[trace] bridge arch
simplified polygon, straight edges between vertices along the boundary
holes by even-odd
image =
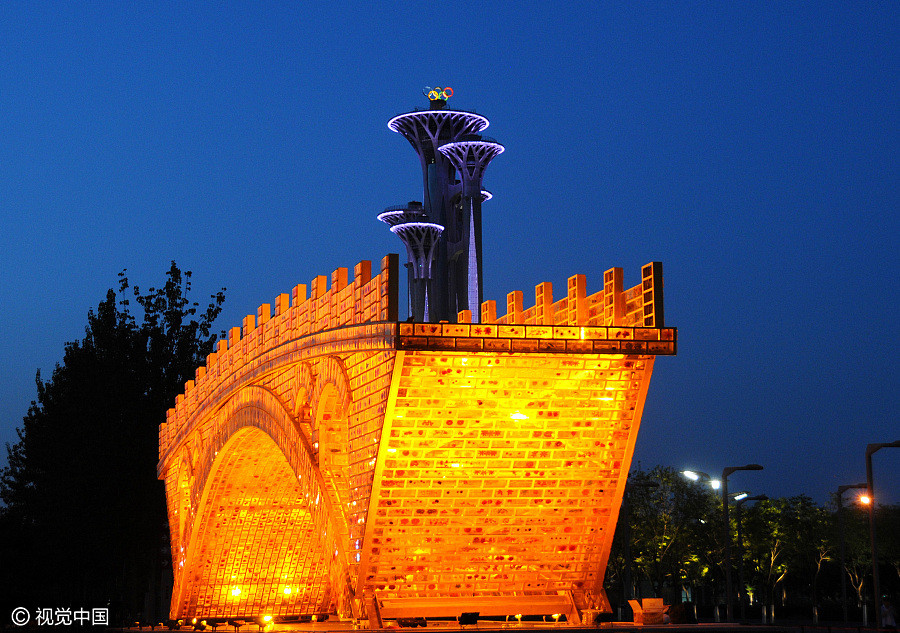
[[[316,380],[311,401],[314,425],[313,448],[335,512],[334,517],[344,543],[349,540],[349,509],[350,505],[349,450],[350,443],[349,424],[352,402],[350,383],[343,365],[339,359],[327,356],[318,365],[319,373]]]
[[[314,422],[312,406],[311,402],[315,385],[316,377],[310,362],[300,362],[294,373],[293,382],[290,392],[293,399],[293,417],[297,425],[308,441],[312,445],[312,431]]]
[[[238,392],[215,414],[209,438],[204,442],[200,472],[195,473],[191,497],[197,500],[191,518],[194,535],[186,534],[182,541],[191,545],[176,562],[177,579],[173,607],[179,617],[245,617],[345,612],[350,609],[345,558],[334,512],[308,442],[298,430],[286,408],[272,392],[262,387],[248,387]]]

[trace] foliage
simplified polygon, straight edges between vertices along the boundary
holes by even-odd
[[[758,615],[760,603],[774,605],[798,618],[811,619],[814,606],[836,622],[841,616],[840,585],[842,573],[858,595],[854,603],[871,602],[871,562],[867,511],[858,507],[843,508],[846,555],[844,570],[838,565],[840,536],[837,513],[804,495],[741,504],[741,510],[729,513],[736,606],[740,565],[743,560],[744,579]],[[609,596],[614,605],[625,600],[629,552],[638,597],[663,596],[670,604],[679,602],[683,595],[692,595],[701,607],[700,612],[711,618],[713,605],[724,600],[724,535],[720,497],[704,486],[690,482],[672,468],[658,466],[648,471],[631,472],[627,496],[614,539],[607,572]],[[882,592],[894,596],[900,586],[900,506],[879,506],[875,512],[878,534]],[[741,523],[741,542],[737,541],[738,519]],[[658,484],[657,488],[644,487],[649,481]]]
[[[0,495],[5,505],[0,516],[0,544],[4,566],[2,600],[15,605],[96,607],[108,605],[135,614],[143,607],[144,595],[157,580],[166,516],[162,485],[155,477],[159,425],[182,387],[213,348],[216,336],[210,334],[211,325],[222,309],[224,289],[215,295],[202,313],[198,313],[199,304],[189,299],[191,273],[181,271],[173,261],[163,286],[141,293],[138,287],[131,288],[124,272],[120,274],[119,295],[111,289],[95,310],[89,311],[84,340],[66,343],[63,359],[46,382],[37,372],[37,397],[17,431],[19,442],[7,446],[8,465],[0,471]],[[140,324],[129,309],[129,291],[143,311]]]
[[[719,560],[715,543],[715,524],[707,520],[715,512],[716,502],[715,495],[691,484],[673,468],[658,466],[646,472],[639,470],[632,473],[629,479],[628,496],[634,575],[637,582],[648,581],[657,595],[662,595],[664,586],[679,587],[687,583],[700,581],[710,573],[710,560]],[[614,543],[613,563],[619,571],[625,568],[625,548],[621,542],[625,535],[619,530]]]
[[[790,573],[808,580],[805,584],[806,593],[814,598],[818,576],[825,562],[829,560],[833,548],[828,535],[829,513],[804,495],[792,497],[761,501],[747,510],[743,528],[744,548],[747,553],[747,565],[751,571],[751,582],[759,586],[763,591],[761,598],[768,604],[775,604],[776,589],[784,582]]]

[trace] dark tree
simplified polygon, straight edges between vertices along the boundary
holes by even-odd
[[[639,587],[642,582],[649,585],[653,595],[680,603],[682,589],[707,582],[710,572],[709,558],[716,558],[715,533],[710,519],[716,514],[716,497],[702,487],[692,484],[671,467],[657,466],[648,471],[638,470],[630,473],[629,482],[632,486],[629,493],[631,545],[633,580]],[[616,530],[608,572],[610,580],[621,586],[626,566],[624,532],[621,525]],[[646,487],[651,481],[658,487]],[[641,597],[651,597],[643,593]]]
[[[175,398],[215,346],[211,326],[223,307],[224,289],[215,295],[202,313],[189,298],[191,273],[182,271],[172,262],[164,285],[141,294],[138,287],[131,288],[123,270],[120,276],[118,294],[111,289],[96,310],[89,311],[84,340],[66,343],[62,364],[57,364],[49,381],[37,375],[37,397],[17,431],[19,442],[7,446],[8,464],[0,473],[0,550],[3,570],[0,597],[6,614],[15,606],[89,608],[108,606],[122,618],[134,619],[145,610],[146,596],[157,590],[163,562],[166,514],[162,483],[156,479],[158,428]],[[142,311],[140,324],[130,310],[127,295],[132,294]]]

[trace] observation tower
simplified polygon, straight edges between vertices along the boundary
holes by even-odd
[[[433,271],[427,303],[427,320],[456,322],[459,311],[470,310],[477,323],[482,299],[482,248],[481,203],[492,195],[480,188],[483,172],[490,160],[503,151],[503,145],[479,135],[490,124],[486,118],[476,113],[447,109],[447,99],[453,95],[451,88],[425,89],[431,105],[428,110],[410,112],[396,116],[388,122],[388,127],[408,140],[419,157],[423,175],[423,210],[426,223],[442,227],[434,249],[432,265]],[[410,297],[416,293],[411,280]],[[420,317],[419,312],[412,312],[417,321]]]

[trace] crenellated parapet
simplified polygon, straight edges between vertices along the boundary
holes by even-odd
[[[318,276],[309,283],[296,285],[290,294],[280,294],[273,304],[262,304],[255,315],[246,316],[241,327],[232,327],[224,340],[219,341],[216,351],[207,356],[206,365],[196,368],[195,379],[186,383],[184,393],[176,397],[175,407],[167,411],[167,420],[160,428],[160,459],[164,460],[169,447],[175,443],[188,422],[187,413],[201,411],[205,402],[220,396],[223,384],[232,384],[234,375],[246,374],[251,367],[276,360],[278,350],[292,341],[302,343],[295,347],[310,356],[348,350],[348,343],[340,336],[311,336],[328,330],[379,322],[397,322],[398,255],[390,254],[382,258],[380,271],[373,277],[371,261],[361,261],[355,266],[352,282],[347,268],[337,268],[330,277]],[[373,338],[380,340],[384,338],[381,330],[371,331],[354,340],[357,346]]]
[[[642,267],[640,284],[623,291],[623,268],[611,268],[604,273],[603,289],[587,296],[585,275],[574,275],[567,280],[567,295],[554,302],[552,283],[544,282],[535,286],[535,303],[525,309],[523,291],[510,292],[507,296],[506,313],[498,317],[496,302],[492,300],[481,303],[481,324],[502,324],[637,327],[664,328],[662,263],[651,262]],[[467,311],[461,311],[457,316],[458,323],[472,323],[472,314]]]

